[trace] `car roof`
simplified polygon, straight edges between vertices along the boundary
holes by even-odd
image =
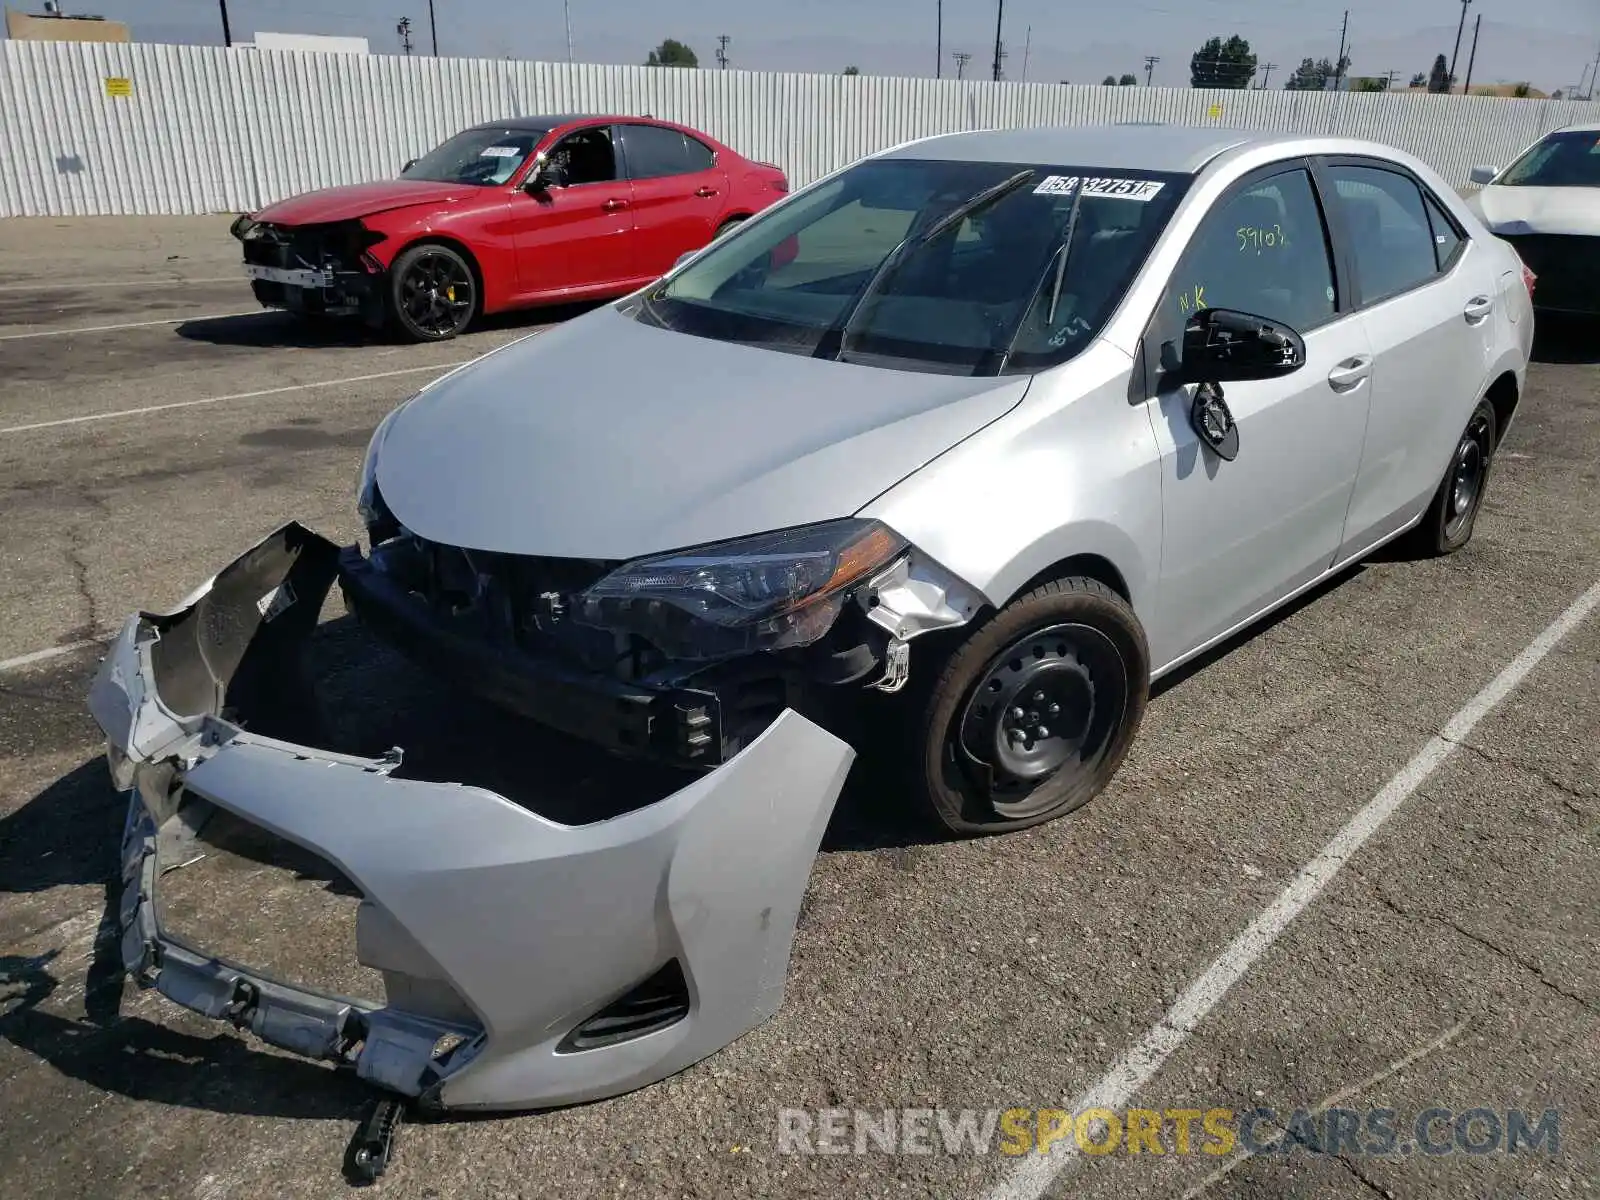
[[[547,131],[576,123],[598,121],[624,121],[637,122],[658,120],[648,116],[626,116],[614,114],[580,113],[564,113],[564,114],[520,116],[480,123],[469,128],[476,129],[518,129],[534,131]]]
[[[885,157],[895,158],[1034,163],[1090,166],[1101,169],[1138,170],[1195,174],[1221,153],[1244,146],[1296,140],[1292,135],[1158,123],[1140,122],[1114,125],[1058,126],[964,132],[918,140],[889,152]]]
[[[1553,133],[1600,133],[1600,122],[1570,124],[1553,131]]]

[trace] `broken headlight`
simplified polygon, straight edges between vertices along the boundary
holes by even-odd
[[[357,496],[357,510],[368,530],[384,523],[389,518],[378,493],[376,477],[378,460],[383,441],[394,419],[411,400],[407,399],[380,420],[371,438],[363,460],[358,481]]]
[[[895,559],[908,548],[904,540],[878,521],[847,519],[755,536],[626,563],[598,581],[577,598],[575,617],[580,623],[638,635],[674,659],[707,659],[808,645],[826,634],[839,615],[850,587]]]

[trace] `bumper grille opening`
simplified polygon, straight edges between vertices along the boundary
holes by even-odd
[[[680,962],[674,958],[664,967],[572,1030],[557,1048],[559,1053],[573,1053],[615,1045],[667,1028],[686,1017],[689,1007],[688,987]]]
[[[184,797],[182,815],[199,829],[193,840],[175,845],[163,838],[155,890],[157,917],[162,929],[196,951],[225,960],[288,985],[379,1006],[388,1000],[382,974],[361,964],[357,958],[356,917],[362,894],[331,862],[191,795]]]

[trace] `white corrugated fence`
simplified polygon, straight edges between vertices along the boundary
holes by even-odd
[[[468,124],[511,115],[564,112],[646,113],[699,127],[752,157],[780,164],[798,187],[862,155],[920,136],[972,128],[1151,120],[1370,137],[1411,151],[1460,185],[1478,162],[1499,164],[1552,128],[1600,117],[1600,104],[1451,96],[1160,89],[671,69],[479,59],[344,55],[150,44],[86,44],[6,41],[0,44],[0,216],[238,212],[317,187],[392,177],[403,164]]]

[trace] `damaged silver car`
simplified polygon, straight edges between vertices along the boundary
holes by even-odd
[[[1519,262],[1425,165],[1367,142],[1158,127],[965,133],[895,148],[814,183],[698,253],[652,287],[451,372],[390,413],[373,435],[358,482],[366,542],[341,548],[296,525],[273,533],[170,614],[133,616],[106,660],[91,697],[118,784],[134,792],[125,846],[124,960],[174,1001],[443,1108],[529,1108],[609,1095],[670,1075],[776,1011],[811,860],[857,751],[900,765],[899,799],[958,835],[1019,829],[1069,813],[1105,788],[1137,731],[1151,682],[1382,544],[1404,534],[1420,554],[1456,551],[1470,539],[1494,452],[1520,397],[1533,323]],[[296,711],[296,666],[334,581],[358,623],[436,678],[605,753],[693,771],[685,786],[615,817],[562,824],[478,785],[400,777],[400,753],[371,758],[308,747],[259,713]],[[162,879],[218,810],[325,858],[358,889],[356,953],[384,977],[382,1004],[298,988],[192,945],[162,925],[153,901]]]

